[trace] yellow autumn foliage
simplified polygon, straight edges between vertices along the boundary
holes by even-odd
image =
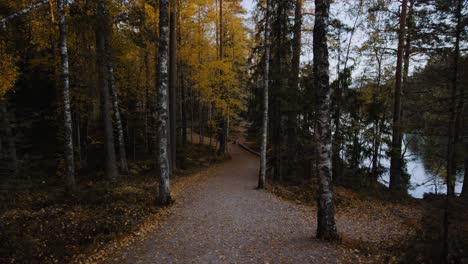
[[[18,69],[16,65],[16,61],[13,55],[6,53],[3,47],[0,47],[0,52],[1,56],[0,61],[0,97],[3,97],[9,90],[13,89],[18,76]]]

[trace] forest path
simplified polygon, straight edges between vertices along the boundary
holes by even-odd
[[[166,220],[160,227],[105,261],[107,263],[344,263],[338,259],[346,259],[346,262],[353,263],[359,262],[353,254],[345,253],[345,249],[314,239],[316,225],[314,208],[293,204],[264,191],[256,190],[259,159],[238,146],[230,144],[229,149],[232,159],[203,171],[208,176],[187,187],[176,197],[176,204],[172,207]]]

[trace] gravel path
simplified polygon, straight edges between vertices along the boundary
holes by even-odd
[[[165,223],[159,228],[106,261],[108,263],[344,263],[354,263],[359,262],[356,256],[333,244],[322,242],[315,239],[315,214],[312,208],[293,204],[264,191],[255,190],[258,171],[258,158],[235,145],[230,145],[231,160],[206,170],[207,177],[188,187],[179,196]]]

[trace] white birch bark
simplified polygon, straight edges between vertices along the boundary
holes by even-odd
[[[73,143],[73,127],[70,98],[69,77],[69,58],[68,54],[66,14],[65,10],[66,0],[58,0],[59,26],[60,35],[59,42],[61,61],[61,79],[63,92],[64,114],[64,134],[65,152],[66,180],[65,184],[66,184],[67,191],[74,193],[76,187],[75,180],[74,148]]]
[[[171,203],[170,184],[170,171],[169,164],[168,141],[169,109],[168,98],[169,94],[168,79],[168,55],[169,29],[168,0],[159,0],[159,31],[160,35],[159,42],[157,71],[158,73],[157,96],[158,120],[158,159],[157,164],[159,171],[160,182],[159,185],[159,203],[165,205]]]
[[[108,64],[109,84],[112,100],[114,113],[114,117],[116,125],[118,139],[120,164],[120,168],[123,174],[128,174],[128,166],[126,150],[125,146],[125,142],[122,123],[120,110],[119,106],[118,97],[115,85],[114,71],[110,56],[108,56]]]
[[[334,202],[331,167],[332,163],[331,156],[332,152],[331,131],[331,110],[329,76],[329,63],[327,39],[329,20],[329,11],[330,5],[329,0],[315,0],[315,4],[316,10],[315,19],[313,47],[314,63],[313,69],[314,75],[314,87],[317,91],[317,122],[316,145],[318,149],[319,182],[318,201],[317,226],[317,238],[328,240],[334,240],[338,239],[338,235],[335,221]]]

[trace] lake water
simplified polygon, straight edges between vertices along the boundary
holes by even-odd
[[[416,157],[408,160],[407,163],[407,169],[409,174],[411,175],[410,180],[410,185],[408,189],[408,193],[415,198],[423,198],[425,193],[433,193],[442,194],[446,193],[446,185],[445,180],[438,176],[430,173],[426,170],[423,163],[420,158]],[[381,161],[383,166],[387,168],[387,172],[379,179],[379,183],[380,182],[388,187],[389,185],[389,173],[390,161],[387,159]],[[457,178],[455,186],[455,190],[456,194],[460,194],[462,189],[463,175],[459,174]],[[408,149],[407,151],[410,157],[413,157],[412,153]]]

